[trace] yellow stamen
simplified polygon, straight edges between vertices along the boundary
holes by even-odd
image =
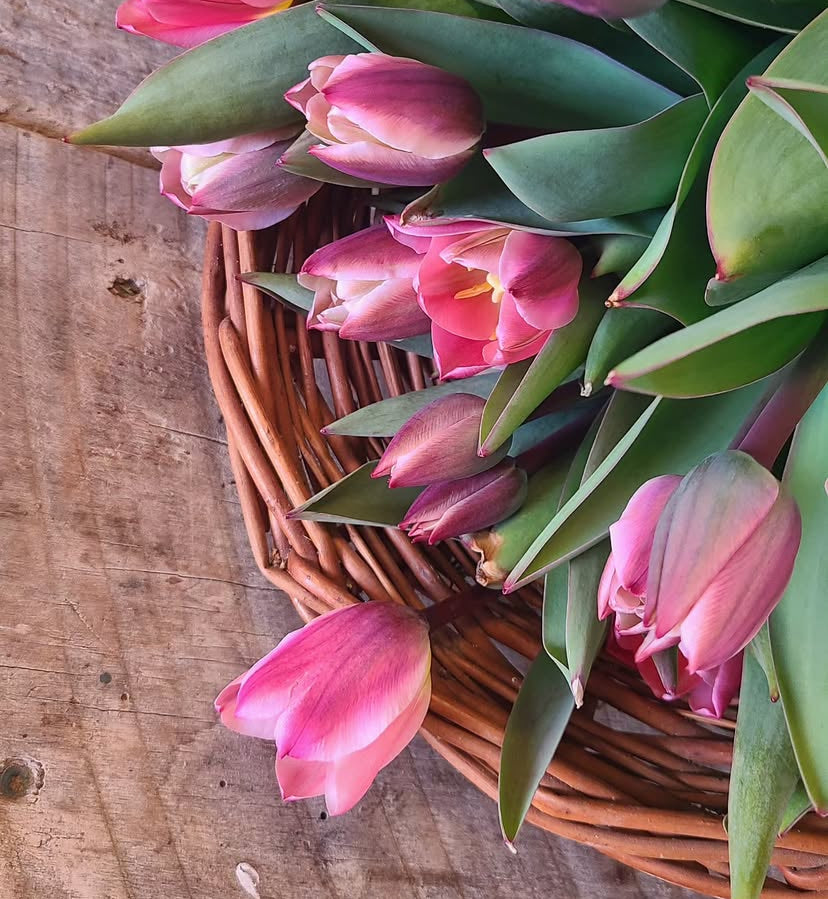
[[[466,299],[478,296],[488,292],[491,290],[491,286],[488,280],[468,288],[459,291],[454,294],[454,299]]]
[[[492,295],[491,300],[495,305],[500,303],[505,292],[505,291],[499,278],[495,273],[489,273],[487,276],[487,283],[492,287]]]

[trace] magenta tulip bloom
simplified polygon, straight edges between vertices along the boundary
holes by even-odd
[[[452,481],[437,483],[426,488],[409,509],[400,525],[416,541],[426,541],[432,545],[442,540],[467,534],[490,527],[514,514],[522,506],[527,494],[527,473],[509,460],[504,460],[495,467],[473,476]]]
[[[633,495],[620,520],[610,527],[612,550],[599,589],[598,603],[600,618],[615,612],[620,634],[645,636],[635,656],[639,663],[658,652],[677,645],[685,657],[690,675],[715,670],[741,651],[757,633],[781,597],[791,575],[800,540],[802,523],[795,503],[769,471],[744,452],[728,451],[710,456],[683,478],[666,475],[647,482]]]
[[[469,394],[453,394],[434,401],[417,412],[402,426],[387,447],[373,472],[372,477],[390,476],[390,487],[421,486],[468,477],[493,467],[504,457],[509,445],[503,445],[495,454],[485,457],[478,456],[478,443],[480,427],[485,401],[480,397]]]
[[[322,57],[309,64],[309,78],[289,90],[284,98],[307,117],[309,131],[324,143],[308,151],[336,170],[381,184],[423,186],[444,181],[456,174],[470,158],[485,129],[481,99],[464,79],[443,70],[414,60],[375,53],[362,54]]]
[[[667,0],[556,0],[561,4],[572,8],[582,13],[611,20],[616,19],[631,18],[645,14],[664,5]]]
[[[665,684],[662,673],[652,657],[639,662],[634,661],[637,652],[644,637],[624,633],[619,623],[623,616],[617,614],[614,628],[610,632],[607,645],[608,652],[624,664],[638,668],[640,674],[655,696],[666,701],[685,700],[694,712],[712,718],[721,718],[738,692],[741,684],[743,652],[737,654],[717,668],[695,674],[689,674],[686,657],[678,650],[675,661],[676,673],[675,683]]]
[[[419,306],[413,283],[421,258],[419,254],[395,240],[387,228],[381,224],[334,242],[314,252],[303,265],[298,277],[300,285],[314,291],[314,304],[307,323],[310,328],[337,331],[342,338],[370,341],[393,340],[428,333],[429,319]]]
[[[277,161],[292,140],[285,140],[282,131],[241,137],[209,144],[180,147],[155,147],[152,152],[162,163],[160,179],[162,193],[190,214],[217,221],[239,230],[254,230],[268,227],[286,218],[321,187],[321,182],[292,174],[277,166]]]
[[[276,3],[271,0],[127,0],[119,6],[116,16],[116,25],[126,31],[147,36],[178,47],[190,48],[241,26],[289,7],[292,0]]]
[[[425,252],[416,280],[420,304],[432,322],[432,340],[440,375],[443,379],[464,377],[497,365],[504,365],[531,357],[540,350],[553,331],[571,322],[578,310],[578,284],[582,269],[582,258],[568,240],[479,223],[442,227],[434,237],[424,237],[432,228],[413,228],[386,221],[396,237]]]
[[[431,696],[431,654],[427,623],[417,612],[390,602],[367,602],[325,614],[286,636],[277,647],[221,692],[215,704],[224,725],[240,733],[276,741],[276,773],[283,799],[287,801],[323,795],[331,815],[347,812],[362,798],[378,773],[413,739],[426,714]]]

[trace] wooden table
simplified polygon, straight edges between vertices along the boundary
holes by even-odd
[[[217,725],[211,703],[218,690],[298,623],[293,611],[259,576],[248,549],[226,455],[224,434],[204,365],[198,308],[198,284],[204,227],[158,196],[156,171],[144,150],[100,151],[67,147],[56,138],[111,111],[143,75],[170,55],[168,48],[113,30],[114,0],[3,0],[0,4],[0,390],[0,537],[3,583],[0,630],[0,899],[244,899],[236,868],[243,861],[257,871],[261,899],[380,899],[496,899],[500,897],[678,897],[691,895],[620,867],[596,853],[527,828],[513,857],[500,843],[495,808],[419,740],[383,773],[354,813],[326,820],[321,800],[282,805],[274,783],[272,745],[239,737]]]

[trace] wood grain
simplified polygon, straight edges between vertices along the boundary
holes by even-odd
[[[340,819],[322,819],[323,802],[280,803],[272,772],[273,747],[219,728],[211,707],[216,692],[298,623],[292,610],[258,575],[245,540],[219,416],[207,380],[197,310],[203,227],[157,196],[156,174],[135,161],[66,146],[52,138],[109,111],[139,77],[168,54],[167,48],[109,31],[114,4],[93,0],[41,3],[5,0],[0,11],[0,98],[6,124],[0,126],[0,572],[3,586],[0,619],[0,899],[220,899],[245,896],[235,876],[236,864],[247,861],[258,873],[260,899],[380,899],[498,899],[502,897],[678,897],[691,895],[620,867],[595,853],[527,828],[515,858],[501,846],[494,807],[419,741],[385,771],[356,811]],[[17,764],[22,796],[4,788],[3,771]]]

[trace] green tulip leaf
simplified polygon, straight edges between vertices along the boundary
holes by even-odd
[[[716,267],[706,236],[706,185],[702,176],[709,168],[716,144],[723,130],[747,92],[745,82],[747,78],[765,69],[786,43],[781,39],[760,53],[738,73],[715,103],[697,137],[684,167],[674,201],[662,220],[648,248],[625,276],[611,298],[612,302],[664,311],[685,325],[700,320],[710,313],[704,302],[704,288]]]
[[[610,371],[625,359],[675,328],[676,324],[672,318],[655,310],[632,308],[610,308],[605,314],[597,328],[588,351],[584,371],[584,393],[588,396],[602,387]]]
[[[791,79],[755,77],[747,83],[750,91],[809,141],[824,163],[828,166],[828,86],[815,84]]]
[[[373,437],[391,437],[418,411],[430,403],[442,397],[458,393],[468,393],[485,398],[489,396],[500,375],[500,371],[491,371],[467,378],[448,382],[388,398],[361,408],[326,426],[323,433],[330,435]]]
[[[592,277],[599,277],[609,274],[624,276],[636,262],[649,245],[650,241],[646,238],[620,234],[608,234],[595,237],[594,242],[599,252],[599,257],[592,271]]]
[[[574,707],[574,702],[568,683],[555,664],[545,652],[540,652],[530,667],[508,719],[503,739],[498,787],[499,793],[498,807],[501,827],[505,840],[510,844],[514,841],[530,807],[535,793],[557,749]]]
[[[362,48],[322,21],[309,3],[264,18],[209,41],[181,55],[146,78],[113,115],[70,137],[73,143],[129,146],[184,145],[210,142],[258,131],[280,129],[302,118],[283,98],[285,91],[307,77],[307,64],[322,55],[360,52]]]
[[[515,363],[505,368],[486,405],[481,423],[480,452],[484,455],[489,455],[498,449],[531,414],[583,361],[597,326],[605,310],[602,302],[607,292],[606,284],[583,278],[579,287],[580,299],[578,314],[571,323],[553,332],[541,350],[534,358]]]
[[[811,811],[813,807],[804,785],[800,779],[796,786],[780,823],[778,836],[781,836],[789,830],[806,814]]]
[[[311,311],[314,293],[300,285],[295,274],[289,274],[270,272],[248,272],[239,276],[241,280],[254,286],[278,300],[288,307],[304,315]],[[393,341],[382,341],[399,349],[429,358],[433,357],[433,348],[430,335],[426,334]]]
[[[584,691],[594,662],[604,643],[608,622],[599,620],[597,608],[598,587],[610,550],[609,540],[605,540],[573,558],[568,564],[568,586],[565,629],[565,643],[569,680],[576,706],[580,707],[583,702]]]
[[[482,97],[488,120],[500,123],[543,128],[602,127],[628,124],[653,115],[676,102],[678,95],[597,51],[556,35],[518,26],[418,10],[376,8],[328,2],[322,5],[384,53],[416,59],[452,72],[467,79]]]
[[[636,71],[682,95],[687,95],[697,92],[698,86],[696,82],[664,56],[630,33],[619,30],[609,23],[548,0],[499,0],[498,5],[515,20],[528,27],[548,31],[593,47]]]
[[[792,576],[785,593],[770,619],[771,642],[783,706],[801,776],[814,807],[822,814],[828,812],[828,715],[825,708],[828,682],[828,655],[825,651],[828,639],[828,617],[825,613],[825,592],[828,581],[828,553],[824,550],[828,529],[828,496],[824,485],[828,476],[828,387],[825,387],[797,428],[787,461],[784,483],[798,504],[802,520],[802,537]]]
[[[329,523],[350,524],[381,527],[396,526],[403,520],[408,509],[421,493],[423,488],[389,488],[387,478],[374,479],[370,476],[378,462],[372,460],[315,495],[291,513],[291,518]]]
[[[739,390],[715,396],[689,400],[654,399],[570,499],[546,525],[512,569],[504,585],[504,590],[509,593],[605,538],[609,525],[618,520],[631,495],[648,479],[665,474],[684,474],[710,454],[727,448],[767,386],[761,382]],[[619,393],[631,402],[642,403],[642,398]],[[605,414],[602,428],[608,420]]]
[[[664,337],[629,358],[609,374],[608,382],[618,388],[651,394],[678,397],[702,396],[734,389],[764,377],[781,368],[797,356],[818,332],[828,308],[828,255],[822,259],[751,297],[722,310],[702,321]]]
[[[737,73],[766,43],[763,34],[752,31],[737,23],[679,3],[671,2],[647,14],[626,20],[628,27],[689,75],[698,83],[711,107]]]
[[[570,682],[570,677],[566,647],[566,627],[568,596],[569,564],[566,563],[547,573],[544,580],[542,616],[542,639],[544,650],[556,665],[563,676]]]
[[[807,139],[753,93],[742,101],[720,138],[710,170],[707,212],[710,243],[717,262],[716,280],[735,281],[747,277],[775,273],[778,278],[809,263],[828,253],[828,169]],[[785,47],[764,73],[763,79],[791,79],[828,87],[828,9]]]
[[[798,772],[782,708],[769,699],[764,671],[750,652],[745,653],[729,791],[727,822],[728,832],[731,899],[760,899],[778,832],[798,779]]]
[[[477,221],[481,220],[554,236],[570,236],[596,234],[619,234],[651,238],[660,216],[651,212],[637,213],[631,215],[574,222],[549,222],[525,205],[512,194],[480,154],[472,159],[458,176],[436,187],[410,204],[402,211],[403,224],[427,225],[431,222],[442,223],[445,219]]]
[[[484,157],[511,191],[526,205],[550,221],[580,220],[628,214],[669,204],[675,195],[684,166],[707,112],[704,98],[697,94],[640,123],[613,128],[553,133],[484,151]],[[629,178],[629,171],[647,171],[647,178]]]
[[[772,702],[777,702],[779,698],[779,688],[777,675],[771,647],[769,626],[766,622],[748,646],[748,651],[752,653],[765,674],[768,688],[768,695]]]
[[[794,34],[803,28],[825,8],[824,0],[752,0],[681,0],[681,2],[743,23]]]

